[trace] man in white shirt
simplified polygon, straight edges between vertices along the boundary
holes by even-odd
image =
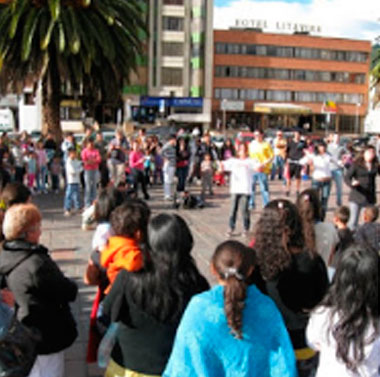
[[[343,175],[343,165],[341,161],[342,156],[344,153],[344,149],[339,143],[340,138],[338,134],[333,134],[332,141],[328,144],[327,148],[327,152],[329,153],[332,158],[331,169],[332,179],[335,183],[336,191],[336,202],[337,206],[342,206],[342,197]]]
[[[221,166],[223,170],[231,172],[230,179],[230,190],[232,202],[231,211],[229,221],[229,226],[230,228],[227,233],[230,238],[234,233],[236,222],[236,217],[240,199],[243,201],[242,208],[243,223],[244,227],[243,235],[246,236],[250,227],[250,218],[249,203],[252,190],[252,181],[253,173],[257,167],[257,162],[249,158],[246,144],[240,144],[238,151],[238,158],[231,158],[222,162]]]

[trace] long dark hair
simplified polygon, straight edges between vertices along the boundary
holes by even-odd
[[[224,242],[217,247],[212,258],[212,264],[220,279],[225,282],[224,291],[224,306],[228,324],[233,335],[238,339],[242,339],[242,316],[245,303],[247,285],[246,281],[254,266],[254,252],[238,241],[230,240]]]
[[[200,274],[190,253],[193,246],[193,238],[189,228],[186,223],[180,216],[173,214],[159,214],[150,221],[148,228],[149,254],[145,259],[146,263],[141,271],[131,274],[131,297],[138,307],[161,322],[174,321],[179,319],[191,297],[195,294],[207,290],[209,286],[205,278]]]
[[[317,191],[313,189],[306,189],[298,196],[297,201],[297,207],[302,220],[303,229],[304,231],[305,243],[308,250],[316,255],[317,253],[316,246],[315,223],[321,221],[323,217],[323,213],[321,203]]]
[[[264,209],[255,227],[255,242],[254,247],[257,253],[258,261],[262,275],[266,280],[274,278],[280,272],[284,270],[290,265],[291,261],[292,250],[296,249],[301,251],[305,248],[302,224],[298,211],[295,205],[287,200],[280,199],[271,201]]]
[[[337,344],[336,355],[338,359],[342,360],[348,369],[355,372],[364,358],[364,346],[379,336],[379,278],[378,274],[379,266],[379,257],[377,253],[371,250],[366,249],[364,245],[353,245],[345,251],[339,263],[331,286],[325,298],[322,302],[323,305],[331,308],[330,321],[328,331],[335,339]],[[368,340],[368,330],[372,324],[374,332]],[[334,315],[339,319],[334,324]]]
[[[363,167],[365,166],[364,154],[367,150],[371,149],[373,150],[375,155],[373,161],[372,159],[372,164],[375,168],[376,169],[379,163],[376,153],[376,150],[374,146],[372,145],[366,145],[359,153],[357,157],[355,158],[354,163]]]

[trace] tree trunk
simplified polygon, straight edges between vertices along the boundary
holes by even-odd
[[[43,131],[52,133],[56,142],[61,142],[62,138],[62,131],[60,121],[60,113],[61,91],[61,82],[55,57],[55,51],[51,51],[48,70],[43,80],[43,85],[42,89],[43,97],[43,119],[44,123],[43,127]]]

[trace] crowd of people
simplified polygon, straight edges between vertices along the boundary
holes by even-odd
[[[93,215],[97,224],[90,247],[92,251],[84,276],[84,283],[98,287],[91,314],[87,361],[107,360],[105,376],[162,376],[169,377],[238,375],[243,376],[320,377],[334,374],[341,377],[376,377],[380,372],[380,317],[378,304],[380,233],[376,203],[376,177],[380,169],[375,148],[369,144],[348,164],[341,153],[334,150],[336,135],[326,147],[323,141],[318,143],[316,155],[298,133],[284,142],[280,131],[272,144],[265,140],[261,131],[256,131],[255,139],[250,145],[240,144],[236,151],[230,140],[219,150],[212,143],[209,135],[186,138],[182,135],[172,135],[164,145],[148,138],[141,132],[135,140],[127,140],[118,130],[115,139],[102,150],[90,133],[80,154],[73,144],[72,134],[67,136],[62,147],[66,170],[65,212],[80,209],[81,169],[84,169],[85,206],[93,206]],[[30,377],[64,377],[64,350],[74,342],[77,336],[75,321],[68,304],[76,299],[77,285],[63,274],[41,243],[41,212],[30,201],[34,187],[27,187],[14,176],[12,182],[6,184],[1,193],[3,242],[0,254],[0,273],[3,277],[0,307],[11,307],[20,323],[40,333],[34,365],[24,375]],[[161,179],[165,199],[171,200],[176,191],[183,193],[190,179],[202,179],[202,195],[212,195],[215,176],[229,181],[232,200],[228,237],[234,236],[239,201],[243,202],[243,223],[247,238],[245,243],[230,239],[216,246],[210,265],[217,284],[212,288],[198,269],[191,255],[194,244],[191,230],[183,218],[174,212],[151,215],[147,185]],[[350,187],[349,206],[343,206],[339,196],[332,224],[326,220],[327,200],[333,178],[344,180]],[[254,185],[260,185],[264,206],[250,234],[250,209],[255,207]],[[292,177],[296,177],[296,189],[300,191],[302,175],[311,175],[312,186],[298,193],[295,204],[287,198]],[[271,200],[268,185],[271,174],[285,180],[283,198]],[[113,340],[107,356],[101,342]],[[124,187],[130,182],[132,195],[125,195]],[[139,184],[144,198],[136,197]],[[0,317],[2,331],[8,321]],[[156,158],[161,158],[161,173]],[[2,317],[10,312],[0,310]],[[175,191],[174,175],[178,177]],[[151,152],[155,159],[147,158]]]

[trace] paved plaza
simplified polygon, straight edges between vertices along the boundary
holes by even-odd
[[[64,217],[62,208],[63,202],[63,194],[36,195],[33,200],[41,209],[43,216],[43,230],[41,243],[48,247],[52,255],[66,275],[75,280],[79,287],[79,294],[72,308],[78,324],[79,336],[74,345],[66,351],[66,377],[99,377],[103,375],[103,371],[94,364],[87,365],[85,360],[87,343],[89,320],[92,303],[96,289],[85,285],[82,279],[91,249],[92,231],[81,231],[81,216]],[[165,211],[175,212],[184,217],[192,230],[195,240],[193,255],[197,262],[198,267],[211,283],[213,282],[209,272],[209,261],[216,246],[226,238],[225,234],[228,228],[228,220],[230,205],[228,187],[216,187],[214,196],[208,199],[206,208],[191,210],[173,210],[168,203],[162,201],[162,186],[150,189],[151,199],[149,203],[154,214]],[[284,197],[284,189],[280,181],[270,182],[271,199]],[[331,219],[336,200],[334,187],[330,199],[330,209],[326,218]],[[251,221],[254,226],[259,214],[260,210],[252,211]],[[239,212],[237,224],[237,233],[241,232],[242,224]],[[257,208],[261,208],[261,197],[257,189]],[[196,194],[199,190],[199,186],[193,186],[190,190]],[[347,203],[347,188],[345,188],[343,202]],[[310,182],[303,182],[303,188],[309,187]],[[235,237],[243,241],[248,241],[239,236]],[[377,198],[380,199],[379,189]],[[295,199],[293,195],[290,199]]]

